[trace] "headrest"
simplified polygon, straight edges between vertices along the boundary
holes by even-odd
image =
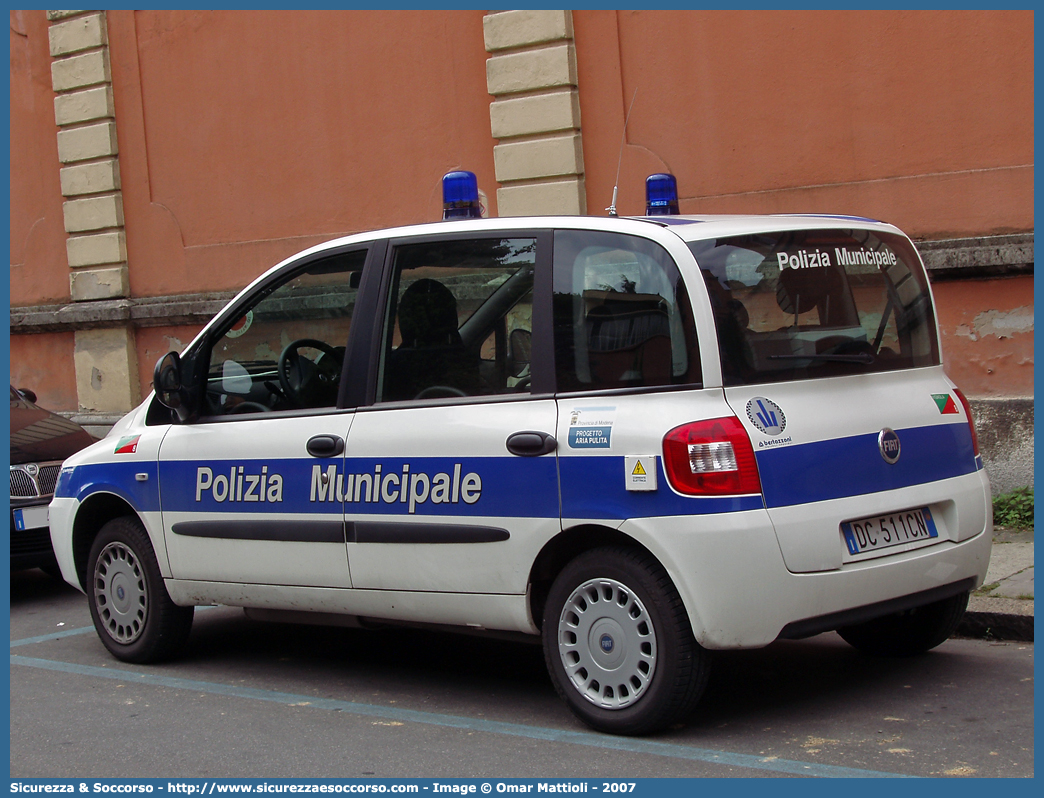
[[[455,298],[447,287],[434,279],[422,278],[409,285],[402,295],[399,306],[399,325],[403,346],[410,347],[451,344],[457,339],[458,322]]]
[[[780,273],[777,285],[776,295],[777,303],[782,311],[787,314],[803,314],[813,309],[830,293],[832,285],[837,284],[836,275],[831,269],[818,267],[800,269],[784,268]]]

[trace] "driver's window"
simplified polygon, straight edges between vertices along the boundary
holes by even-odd
[[[348,335],[366,250],[340,254],[314,263],[282,283],[278,283],[256,297],[218,337],[211,350],[207,381],[205,415],[244,414],[304,408],[331,407],[335,405]]]

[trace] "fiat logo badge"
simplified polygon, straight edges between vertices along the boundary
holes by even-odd
[[[883,458],[887,463],[892,464],[896,463],[900,456],[901,451],[901,447],[899,438],[895,431],[889,428],[883,428],[878,435],[878,443],[880,452]]]
[[[603,634],[599,642],[601,649],[606,653],[611,653],[614,647],[614,640],[609,634]]]

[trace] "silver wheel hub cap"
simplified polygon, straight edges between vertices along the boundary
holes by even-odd
[[[121,542],[112,542],[103,549],[96,562],[93,586],[94,594],[100,620],[110,637],[119,643],[129,644],[138,639],[144,630],[148,607],[145,577],[143,570],[133,551]]]
[[[590,702],[603,709],[621,709],[635,703],[646,691],[654,674],[657,654],[657,644],[655,630],[643,604],[631,590],[621,583],[611,579],[591,579],[577,587],[565,602],[558,625],[559,654],[566,673],[574,688]]]

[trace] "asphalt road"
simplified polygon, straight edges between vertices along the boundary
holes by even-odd
[[[864,658],[832,634],[755,651],[717,653],[706,697],[687,723],[650,738],[621,738],[592,733],[573,719],[553,690],[538,646],[423,631],[369,631],[255,622],[233,608],[198,609],[192,636],[182,659],[159,666],[133,666],[111,659],[92,629],[85,597],[35,570],[11,575],[10,768],[11,778],[309,778],[561,778],[921,776],[1028,777],[1033,775],[1033,644],[953,639],[926,656],[901,661]]]

